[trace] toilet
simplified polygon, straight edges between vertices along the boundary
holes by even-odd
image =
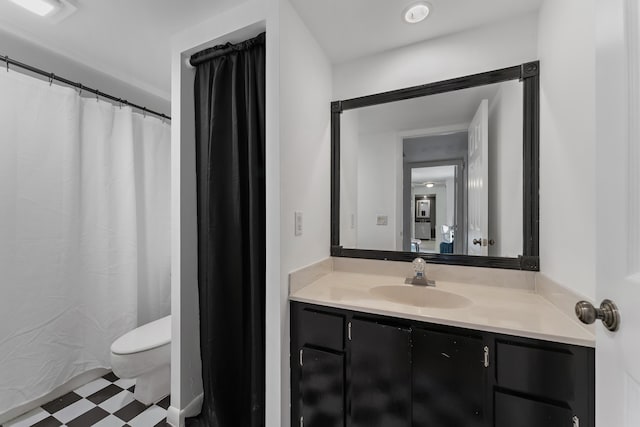
[[[170,393],[171,315],[165,317],[141,326],[121,336],[111,346],[111,363],[114,374],[120,378],[129,379],[136,379],[134,394],[135,399],[147,405],[157,402]]]

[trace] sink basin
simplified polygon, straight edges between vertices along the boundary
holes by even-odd
[[[460,295],[430,287],[403,285],[391,285],[387,286],[381,286],[375,287],[370,290],[371,294],[391,302],[420,307],[447,308],[447,309],[462,308],[471,305],[472,301],[467,298]]]

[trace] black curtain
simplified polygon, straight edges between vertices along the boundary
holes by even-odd
[[[265,33],[239,44],[228,44],[208,49],[193,56],[190,61],[196,68],[195,86],[198,243],[198,277],[200,320],[200,338],[204,393],[204,403],[200,416],[187,420],[187,426],[238,427],[261,427],[265,424],[265,159]]]

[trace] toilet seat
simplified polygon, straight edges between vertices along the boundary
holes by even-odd
[[[141,326],[125,334],[112,343],[111,350],[112,353],[118,355],[131,355],[148,351],[170,344],[171,340],[171,317],[170,315]]]

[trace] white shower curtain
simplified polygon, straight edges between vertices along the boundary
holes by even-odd
[[[74,89],[53,85],[12,71],[0,73],[0,414],[42,396],[74,377],[93,368],[110,366],[109,347],[118,336],[138,325],[170,313],[170,237],[169,233],[170,189],[170,126],[151,116],[147,117],[93,98],[81,98]]]

